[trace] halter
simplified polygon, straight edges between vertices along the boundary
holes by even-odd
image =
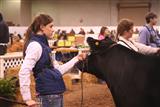
[[[106,48],[104,51],[98,52],[100,51],[95,51],[91,50],[91,53],[94,54],[100,54],[101,52],[101,54],[105,52],[106,50]],[[116,43],[114,43],[108,47],[107,50],[108,50],[112,48],[118,44]]]

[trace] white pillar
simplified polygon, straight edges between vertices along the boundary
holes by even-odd
[[[4,69],[5,71],[4,62],[5,62],[3,58],[0,57],[0,78],[4,78]]]

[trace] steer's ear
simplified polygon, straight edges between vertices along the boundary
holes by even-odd
[[[95,39],[91,38],[93,37],[88,37],[87,40],[87,42],[91,49],[93,49],[95,46]]]
[[[91,37],[88,37],[87,40],[88,45],[89,44],[95,40]]]
[[[91,50],[95,50],[99,49],[100,45],[100,41],[96,39],[91,38],[93,37],[88,37],[87,40],[88,45],[89,45]]]

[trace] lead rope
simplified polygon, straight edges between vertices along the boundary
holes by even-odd
[[[86,61],[87,70],[88,72],[88,61],[89,60],[84,60],[82,68],[81,79],[81,107],[83,107],[84,103],[84,95],[83,82],[83,74],[85,71],[84,72],[85,62]]]
[[[81,74],[81,103],[80,107],[83,107],[84,103],[84,95],[83,82],[83,73],[85,72],[84,69],[85,65],[85,61],[87,61],[86,65],[87,63],[87,71],[88,69],[88,60],[84,60],[83,62]],[[82,53],[82,50],[79,50],[79,54]]]
[[[81,74],[81,84],[80,82],[81,86],[81,102],[80,107],[83,107],[83,100],[84,96],[83,95],[83,75],[84,69],[83,71],[84,67],[84,62],[83,62]],[[82,52],[82,50],[80,50],[79,49],[78,54],[81,54]]]
[[[83,87],[83,72],[82,70],[81,77],[81,106],[79,107],[83,107],[84,101],[83,103],[84,99],[83,92],[84,94]]]
[[[83,100],[84,102],[83,98],[84,100],[83,92],[84,94],[83,87],[83,78],[84,66],[84,62],[83,62],[81,74],[81,84],[80,82],[81,86],[81,102],[80,107],[83,107],[84,103]],[[79,49],[78,54],[81,54],[82,52],[82,50],[80,50]]]
[[[25,103],[13,100],[2,97],[0,97],[0,101],[1,100],[8,102],[14,103],[26,106],[28,105]]]

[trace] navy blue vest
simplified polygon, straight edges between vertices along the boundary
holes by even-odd
[[[36,90],[40,95],[44,95],[59,94],[63,93],[65,90],[65,86],[61,73],[56,69],[54,67],[52,63],[51,49],[49,47],[48,42],[46,36],[42,35],[32,35],[30,41],[30,42],[35,41],[36,41],[41,45],[42,49],[42,54],[39,60],[36,64],[34,68],[33,67],[33,71],[36,83]]]

